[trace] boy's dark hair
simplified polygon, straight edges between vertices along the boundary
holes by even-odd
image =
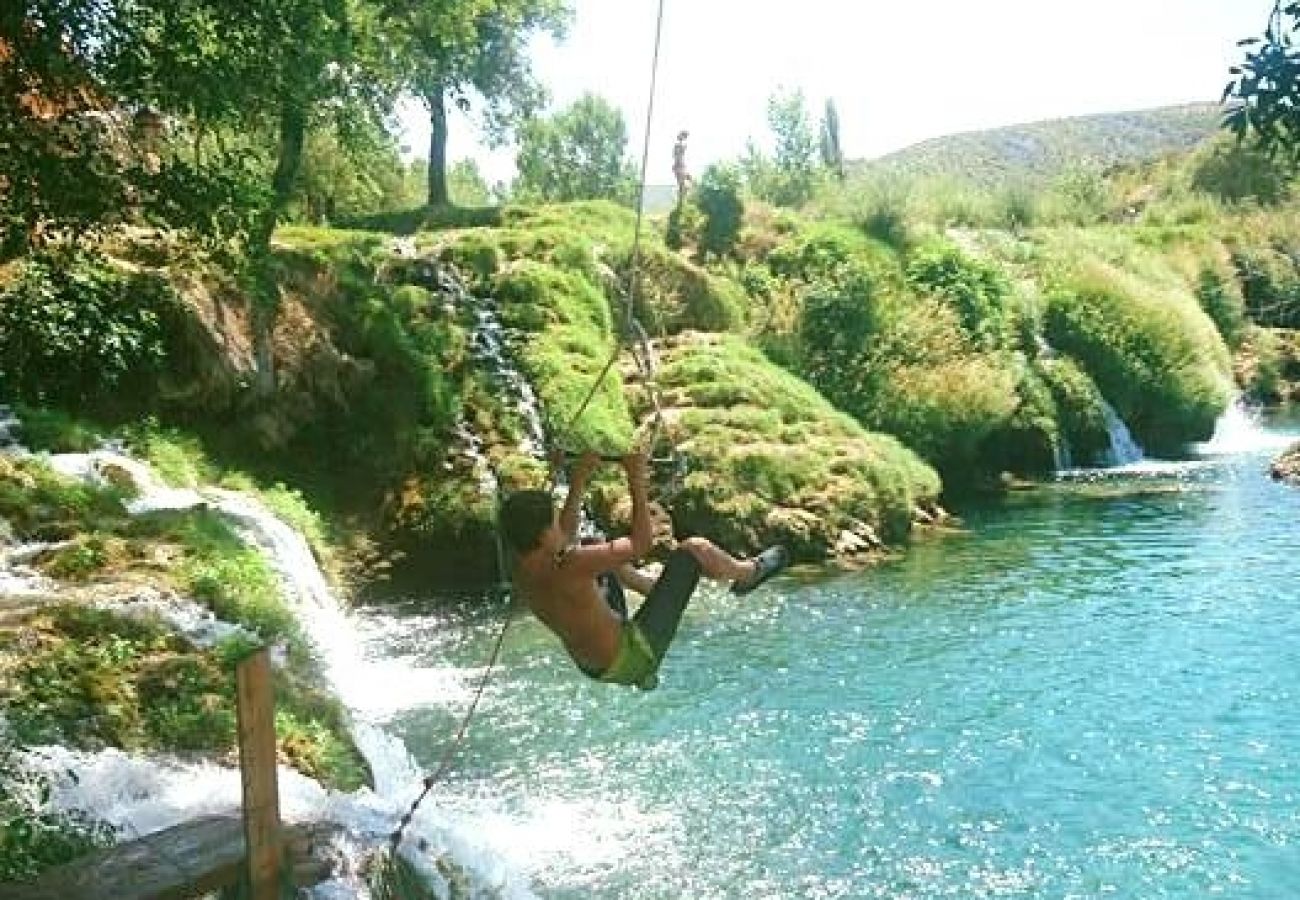
[[[537,546],[544,531],[552,525],[554,518],[554,502],[549,492],[540,490],[526,490],[513,493],[502,503],[499,513],[499,524],[508,546],[517,554],[527,553]]]

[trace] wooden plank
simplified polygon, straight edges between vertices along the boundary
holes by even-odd
[[[244,827],[241,819],[234,816],[207,816],[89,855],[46,872],[31,882],[20,884],[0,884],[0,900],[188,900],[225,887],[237,886],[243,881],[245,872]],[[299,826],[285,829],[285,845],[293,848],[293,869],[299,886],[310,886],[330,876],[328,862],[315,860],[314,847],[327,845],[337,829],[330,826]]]
[[[279,875],[282,855],[276,762],[276,742],[274,720],[274,701],[268,651],[262,650],[240,662],[236,670],[238,735],[243,793],[243,812],[248,878],[252,900],[276,900],[279,896]]]

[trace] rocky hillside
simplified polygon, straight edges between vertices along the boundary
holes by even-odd
[[[1011,181],[1044,184],[1067,170],[1083,166],[1098,169],[1138,162],[1198,146],[1219,131],[1223,107],[1216,103],[1196,103],[1187,105],[1044,121],[934,138],[876,159],[854,163],[853,171],[862,174],[890,173],[920,177],[939,177],[993,188]]]

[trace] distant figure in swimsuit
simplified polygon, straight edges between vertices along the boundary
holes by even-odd
[[[682,131],[677,135],[677,139],[673,149],[673,173],[676,179],[678,188],[678,204],[682,203],[691,184],[692,180],[687,170],[685,159],[686,147],[686,141],[689,135],[688,131]]]
[[[691,537],[676,545],[657,580],[631,565],[652,547],[654,535],[647,497],[647,459],[642,453],[623,457],[632,504],[631,536],[587,544],[576,543],[579,512],[588,481],[601,458],[587,453],[575,464],[565,502],[557,516],[551,496],[547,491],[520,491],[510,496],[501,507],[501,525],[506,541],[517,557],[512,575],[516,589],[539,619],[559,637],[578,668],[593,679],[651,689],[657,684],[657,673],[700,575],[731,582],[733,593],[748,593],[788,563],[785,549],[777,545],[750,559],[738,560],[703,537]],[[630,617],[602,596],[599,583],[603,576],[646,596],[639,610]]]

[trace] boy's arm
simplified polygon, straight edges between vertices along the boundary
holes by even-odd
[[[601,460],[598,454],[587,452],[580,457],[570,474],[569,486],[564,504],[559,514],[559,524],[562,531],[569,541],[573,541],[577,534],[580,509],[590,475],[599,464]]]
[[[615,574],[621,584],[625,587],[630,589],[643,596],[647,596],[655,585],[657,580],[649,576],[629,563],[625,563],[616,570]]]
[[[605,543],[575,547],[565,558],[565,564],[594,575],[616,569],[645,555],[653,545],[653,531],[647,499],[648,463],[645,455],[639,453],[624,457],[623,463],[628,479],[628,487],[632,502],[632,522],[631,534]]]

